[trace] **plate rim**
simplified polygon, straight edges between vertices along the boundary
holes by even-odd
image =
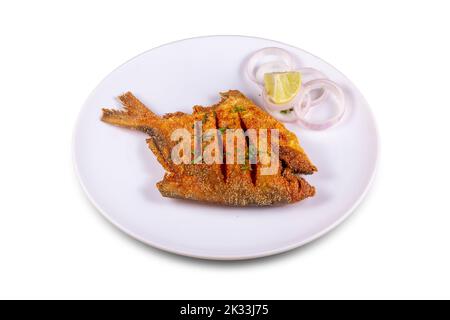
[[[229,261],[246,260],[256,259],[275,255],[290,251],[303,246],[323,236],[331,231],[341,224],[356,210],[367,195],[372,186],[378,171],[380,147],[379,133],[376,119],[372,110],[365,97],[354,83],[344,74],[338,69],[323,59],[305,50],[283,42],[262,37],[242,35],[206,35],[186,38],[166,43],[149,49],[129,59],[115,68],[99,81],[98,85],[93,89],[84,101],[78,113],[72,134],[71,149],[71,155],[75,173],[84,193],[95,208],[105,219],[121,231],[136,240],[156,249],[181,256],[205,260]],[[76,153],[76,148],[77,130],[81,122],[81,116],[91,97],[97,90],[100,85],[113,73],[133,60],[149,52],[165,46],[196,39],[211,38],[217,38],[220,37],[235,37],[265,40],[302,51],[318,59],[331,67],[340,73],[350,84],[356,88],[360,94],[361,98],[365,103],[373,124],[375,145],[375,156],[373,169],[370,178],[363,191],[358,198],[348,210],[338,219],[326,228],[307,238],[297,242],[276,249],[266,250],[253,254],[229,255],[215,255],[197,254],[175,249],[143,238],[117,222],[105,212],[97,203],[88,190],[81,176],[78,165]]]

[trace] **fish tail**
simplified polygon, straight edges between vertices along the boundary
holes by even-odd
[[[101,120],[107,123],[118,126],[143,131],[147,131],[149,125],[153,122],[159,121],[161,119],[149,109],[130,92],[128,92],[118,97],[125,108],[122,110],[102,109],[103,112]]]

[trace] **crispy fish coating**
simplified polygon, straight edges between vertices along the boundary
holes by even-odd
[[[295,134],[287,130],[284,125],[262,110],[240,92],[235,90],[221,93],[222,101],[210,107],[194,106],[192,115],[179,112],[158,116],[151,111],[130,92],[119,97],[124,107],[122,111],[103,109],[102,121],[114,125],[141,131],[149,135],[148,145],[166,171],[164,179],[156,184],[162,196],[168,197],[193,200],[231,206],[266,206],[296,202],[315,195],[315,189],[297,174],[312,174],[317,170],[301,147]],[[248,156],[243,164],[226,164],[225,160],[228,154],[225,143],[229,129],[273,129],[279,129],[278,171],[271,175],[261,175],[264,165],[260,163],[250,165]],[[202,123],[203,133],[208,129],[218,129],[223,134],[216,134],[208,138],[210,143],[215,143],[223,147],[224,164],[188,163],[175,164],[171,158],[171,151],[178,143],[170,138],[175,129],[187,129],[193,137],[197,120]],[[249,154],[250,145],[247,138],[245,148],[246,154]]]

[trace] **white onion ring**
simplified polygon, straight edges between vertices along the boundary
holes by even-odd
[[[320,71],[316,69],[308,67],[304,67],[306,68],[301,68],[298,70],[301,74],[302,78],[302,82],[303,82],[303,78],[309,74],[314,80],[321,79],[327,79],[327,77]],[[320,93],[319,96],[314,99],[311,98],[311,106],[315,106],[321,103],[328,98],[328,92],[322,88]],[[313,80],[311,80],[303,83],[304,87],[305,85],[307,86],[309,82]]]
[[[317,79],[326,79],[327,77],[320,71],[316,69],[309,67],[303,67],[305,68],[300,68],[297,70],[303,74],[301,75],[306,75],[308,74]]]
[[[247,75],[251,81],[255,82],[257,85],[261,86],[264,84],[261,82],[259,82],[256,75],[257,75],[258,70],[254,70],[262,66],[258,66],[258,62],[263,61],[264,57],[273,56],[277,58],[277,59],[264,63],[263,66],[270,62],[280,62],[285,64],[289,69],[283,71],[289,71],[293,68],[294,64],[294,60],[291,54],[287,51],[283,49],[275,47],[268,47],[259,50],[252,54],[248,60],[246,66],[246,71]]]
[[[280,105],[274,104],[268,96],[264,88],[264,77],[265,73],[294,71],[294,58],[289,52],[283,49],[275,47],[268,47],[259,50],[252,54],[248,60],[246,66],[246,72],[249,79],[259,86],[262,90],[263,105],[265,110],[276,119],[285,122],[296,122],[312,130],[322,130],[331,127],[341,119],[345,112],[345,96],[343,91],[333,82],[327,79],[325,75],[318,70],[311,68],[300,68],[298,70],[303,78],[312,77],[314,80],[305,81],[296,97],[291,101],[285,104]],[[311,108],[318,105],[328,98],[329,94],[333,94],[337,100],[338,111],[334,116],[327,120],[322,122],[313,122],[306,119],[307,115]],[[313,99],[311,93],[313,90],[320,90],[319,95]],[[274,56],[275,59],[264,61],[266,57]],[[282,113],[282,111],[294,109],[287,113]]]
[[[345,112],[345,95],[342,89],[338,87],[335,83],[329,80],[325,79],[319,79],[310,81],[300,90],[298,99],[299,103],[294,106],[294,111],[298,118],[297,122],[306,127],[313,130],[321,130],[326,129],[332,126],[337,123],[341,119]],[[319,89],[323,89],[336,96],[337,101],[338,111],[334,116],[327,120],[322,122],[315,122],[306,120],[307,113],[311,110],[312,104],[303,103],[305,102],[310,92]]]
[[[296,100],[294,101],[283,105],[279,105],[272,103],[264,90],[263,91],[262,97],[263,99],[263,106],[266,111],[271,115],[278,120],[285,122],[294,122],[298,120],[298,117],[294,110],[293,110],[288,113],[282,113],[282,111],[293,109],[296,107],[294,106],[300,102]],[[311,108],[311,99],[309,95],[304,98],[302,102],[304,108]]]

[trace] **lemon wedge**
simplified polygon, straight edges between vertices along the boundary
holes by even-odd
[[[280,72],[266,73],[264,76],[264,83],[265,89],[272,102],[276,104],[283,104],[288,102],[292,100],[298,93],[300,89],[301,85],[301,77],[300,72],[295,71],[289,72]]]

